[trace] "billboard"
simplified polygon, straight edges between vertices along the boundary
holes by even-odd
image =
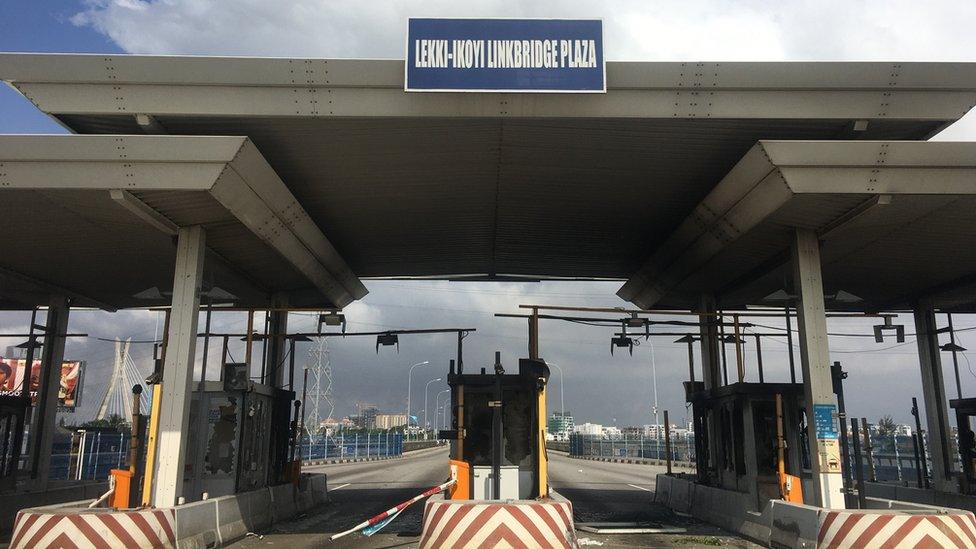
[[[58,407],[71,410],[77,407],[80,401],[84,369],[85,363],[80,361],[64,361],[61,367],[58,400]],[[16,359],[0,358],[0,395],[21,395],[25,386],[26,360],[22,359]],[[38,393],[41,360],[34,360],[29,375],[28,389],[32,406],[36,404]]]
[[[536,19],[466,19],[410,18],[408,22],[405,70],[405,90],[437,92],[546,92],[601,93],[606,91],[602,20]]]

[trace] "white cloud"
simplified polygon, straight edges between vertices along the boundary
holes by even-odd
[[[475,0],[471,2],[398,0],[383,2],[302,0],[214,2],[207,0],[88,0],[86,8],[73,19],[74,24],[93,27],[131,53],[401,58],[407,16],[601,17],[605,20],[608,60],[704,60],[971,60],[976,58],[976,34],[970,31],[976,11],[975,2],[931,1],[925,2],[872,0],[863,2],[809,0],[801,2],[711,0],[703,2],[627,0],[596,2],[561,0],[546,2]]]

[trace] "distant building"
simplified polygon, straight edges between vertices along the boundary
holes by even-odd
[[[583,423],[574,426],[573,431],[574,433],[584,435],[598,436],[603,434],[603,426],[599,424]]]
[[[375,428],[384,430],[388,430],[405,426],[407,423],[407,416],[404,414],[377,414],[375,417]]]
[[[604,438],[608,439],[615,440],[623,438],[623,434],[620,428],[613,426],[607,426],[603,428],[603,433]]]
[[[574,432],[574,419],[571,413],[567,412],[554,412],[548,421],[547,430],[549,435],[551,435],[553,440],[567,440],[570,433]]]

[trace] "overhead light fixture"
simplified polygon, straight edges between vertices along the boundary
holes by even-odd
[[[32,347],[35,349],[40,348],[44,345],[35,339],[33,340],[29,340],[19,344],[14,347],[22,349],[27,349]]]
[[[896,340],[899,344],[905,341],[905,329],[903,325],[893,325],[891,316],[884,316],[884,324],[873,326],[875,341],[881,344],[884,340],[884,332],[895,332]]]
[[[319,315],[318,320],[320,333],[322,325],[329,326],[341,326],[341,332],[346,333],[346,320],[345,316],[337,311],[330,311]]]
[[[217,286],[214,286],[207,290],[201,291],[200,295],[207,297],[210,302],[233,302],[239,299],[237,296]]]
[[[967,349],[953,342],[949,342],[939,347],[941,351],[946,352],[962,352],[967,351]]]
[[[700,337],[697,337],[691,334],[688,334],[674,341],[676,343],[692,343],[700,340]]]
[[[299,334],[291,336],[291,339],[296,342],[310,342],[313,340],[312,339],[304,335]]]
[[[629,354],[632,356],[633,354],[634,340],[624,335],[620,335],[611,338],[611,344],[610,348],[611,352],[611,355],[614,355],[614,349],[619,347],[620,348],[626,348],[629,350]]]
[[[637,317],[637,313],[632,313],[630,317],[622,319],[622,335],[626,335],[628,328],[643,328],[645,340],[648,340],[650,336],[649,330],[651,323],[649,319]]]
[[[762,298],[763,301],[772,302],[778,302],[789,301],[797,299],[797,296],[790,294],[783,289],[779,289]]]
[[[736,338],[734,334],[730,334],[722,338],[723,343],[730,344],[736,344]],[[745,344],[746,340],[742,338],[739,338],[738,343],[741,344]]]
[[[835,294],[827,296],[825,295],[826,299],[831,299],[834,301],[844,303],[854,303],[861,302],[864,300],[862,298],[856,295],[850,293],[843,290],[837,290]]]
[[[163,299],[167,296],[161,292],[159,288],[154,286],[147,289],[139,292],[131,296],[138,299],[154,300],[158,300]],[[171,292],[167,292],[168,295],[171,295]]]
[[[377,336],[376,343],[376,351],[378,355],[379,346],[396,346],[397,353],[399,352],[398,339],[398,335],[393,333],[385,333]]]

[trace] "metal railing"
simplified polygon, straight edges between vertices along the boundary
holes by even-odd
[[[333,436],[317,435],[303,437],[299,446],[299,454],[303,460],[331,459],[351,459],[389,457],[402,455],[404,438],[402,433],[378,432],[376,433],[365,433],[343,434]]]
[[[597,435],[572,434],[569,439],[569,452],[571,456],[584,457],[606,457],[665,460],[667,456],[664,438],[649,437],[607,438]],[[695,461],[695,443],[693,435],[675,436],[671,437],[671,461]]]

